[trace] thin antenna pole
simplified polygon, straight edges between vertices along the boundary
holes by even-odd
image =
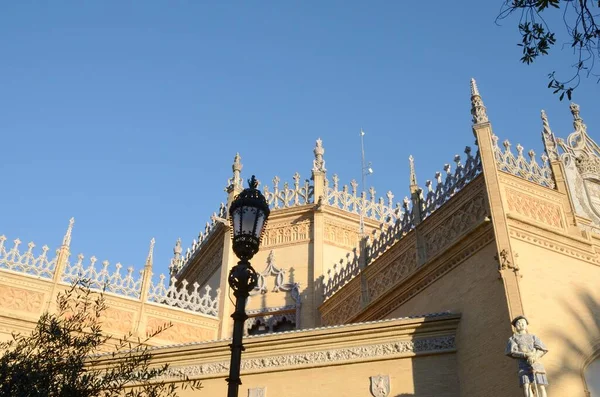
[[[364,132],[362,127],[360,131],[361,147],[361,155],[362,153],[361,160],[361,201],[362,201],[361,205],[359,227],[359,232],[361,240],[364,236],[364,211],[365,203],[364,196],[365,198],[364,192],[366,188],[366,166],[365,161],[364,138]]]

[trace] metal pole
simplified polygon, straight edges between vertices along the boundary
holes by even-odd
[[[240,373],[241,359],[242,353],[245,349],[243,343],[244,323],[248,317],[245,311],[246,302],[250,291],[254,288],[255,284],[252,275],[255,272],[248,261],[241,260],[238,264],[231,269],[230,281],[231,288],[234,290],[234,295],[236,299],[235,310],[231,316],[234,321],[232,341],[230,345],[231,355],[229,375],[226,380],[228,383],[228,397],[237,397],[239,388],[241,384]]]

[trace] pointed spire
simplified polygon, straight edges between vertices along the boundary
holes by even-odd
[[[411,193],[415,193],[419,188],[418,184],[415,170],[414,159],[412,155],[409,156],[410,176],[410,187]]]
[[[71,242],[71,238],[73,227],[75,220],[73,216],[69,221],[69,225],[65,234],[63,238],[63,246],[69,247]]]
[[[584,124],[583,120],[580,115],[580,108],[578,104],[572,103],[570,105],[570,109],[574,119],[573,124],[575,131],[583,134],[587,134],[587,126]]]
[[[326,171],[325,166],[325,162],[323,158],[323,157],[325,150],[322,145],[322,141],[319,137],[316,141],[316,144],[314,150],[313,150],[315,158],[313,161],[313,167],[312,171],[315,172],[324,172]]]
[[[230,192],[231,191],[242,188],[241,169],[242,171],[243,166],[241,162],[241,157],[238,151],[235,156],[232,166],[233,175],[228,181],[228,185],[226,191]]]
[[[182,253],[181,238],[177,238],[176,244],[173,250],[174,256],[171,261],[171,263],[169,267],[169,272],[171,277],[175,276],[175,274],[177,274],[181,268],[182,259],[181,256]]]
[[[475,79],[472,78],[470,83],[471,91],[471,108],[472,120],[474,125],[482,123],[485,123],[489,121],[487,116],[486,109],[484,105],[477,86]]]
[[[556,141],[555,137],[550,128],[547,116],[544,110],[541,110],[541,117],[543,125],[542,135],[542,139],[544,144],[545,150],[547,154],[549,159],[552,161],[558,160],[558,154]]]
[[[153,254],[155,242],[155,240],[153,237],[150,242],[149,251],[148,253],[145,267],[148,268],[152,268],[153,262]]]

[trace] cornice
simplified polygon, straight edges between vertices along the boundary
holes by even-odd
[[[244,338],[246,352],[242,361],[242,370],[246,373],[261,373],[302,368],[314,368],[327,366],[393,359],[423,355],[452,353],[456,350],[455,337],[460,315],[445,313],[418,317],[387,320],[348,325],[278,333]],[[227,375],[230,355],[229,346],[230,340],[224,340],[200,343],[192,343],[173,346],[152,348],[153,363],[176,362],[184,364],[173,368],[167,378],[174,378],[183,373],[192,378],[202,378],[223,377]],[[105,362],[110,362],[112,357],[105,355]]]

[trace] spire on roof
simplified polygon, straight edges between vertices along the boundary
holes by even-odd
[[[319,137],[316,141],[316,144],[314,150],[313,150],[315,158],[313,161],[313,167],[312,171],[315,172],[324,172],[326,171],[325,166],[325,162],[323,158],[323,155],[325,151],[322,145],[322,141]]]
[[[412,155],[409,156],[410,176],[410,187],[411,193],[412,193],[416,192],[419,188],[417,181],[416,173],[415,170],[414,159]]]
[[[65,234],[63,238],[63,246],[65,246],[69,247],[71,242],[71,238],[73,227],[75,220],[73,216],[69,221],[69,225]]]
[[[555,137],[550,128],[547,116],[544,110],[541,110],[541,117],[543,125],[542,134],[542,139],[544,144],[545,150],[548,156],[551,161],[558,160],[558,154],[556,141]]]
[[[173,250],[174,256],[171,261],[171,263],[169,267],[169,272],[171,277],[175,276],[175,274],[177,274],[181,268],[182,264],[182,260],[181,255],[182,253],[181,238],[177,238],[176,244]]]
[[[150,242],[149,250],[148,253],[145,267],[148,268],[152,268],[153,262],[153,254],[155,242],[155,240],[153,237]]]
[[[226,190],[229,192],[237,189],[241,189],[242,187],[241,171],[243,167],[241,161],[241,157],[239,153],[236,153],[232,167],[233,175],[228,181],[228,185]]]
[[[484,105],[477,86],[475,79],[472,78],[470,83],[471,91],[471,111],[473,124],[485,123],[489,121],[487,116],[486,109]]]

